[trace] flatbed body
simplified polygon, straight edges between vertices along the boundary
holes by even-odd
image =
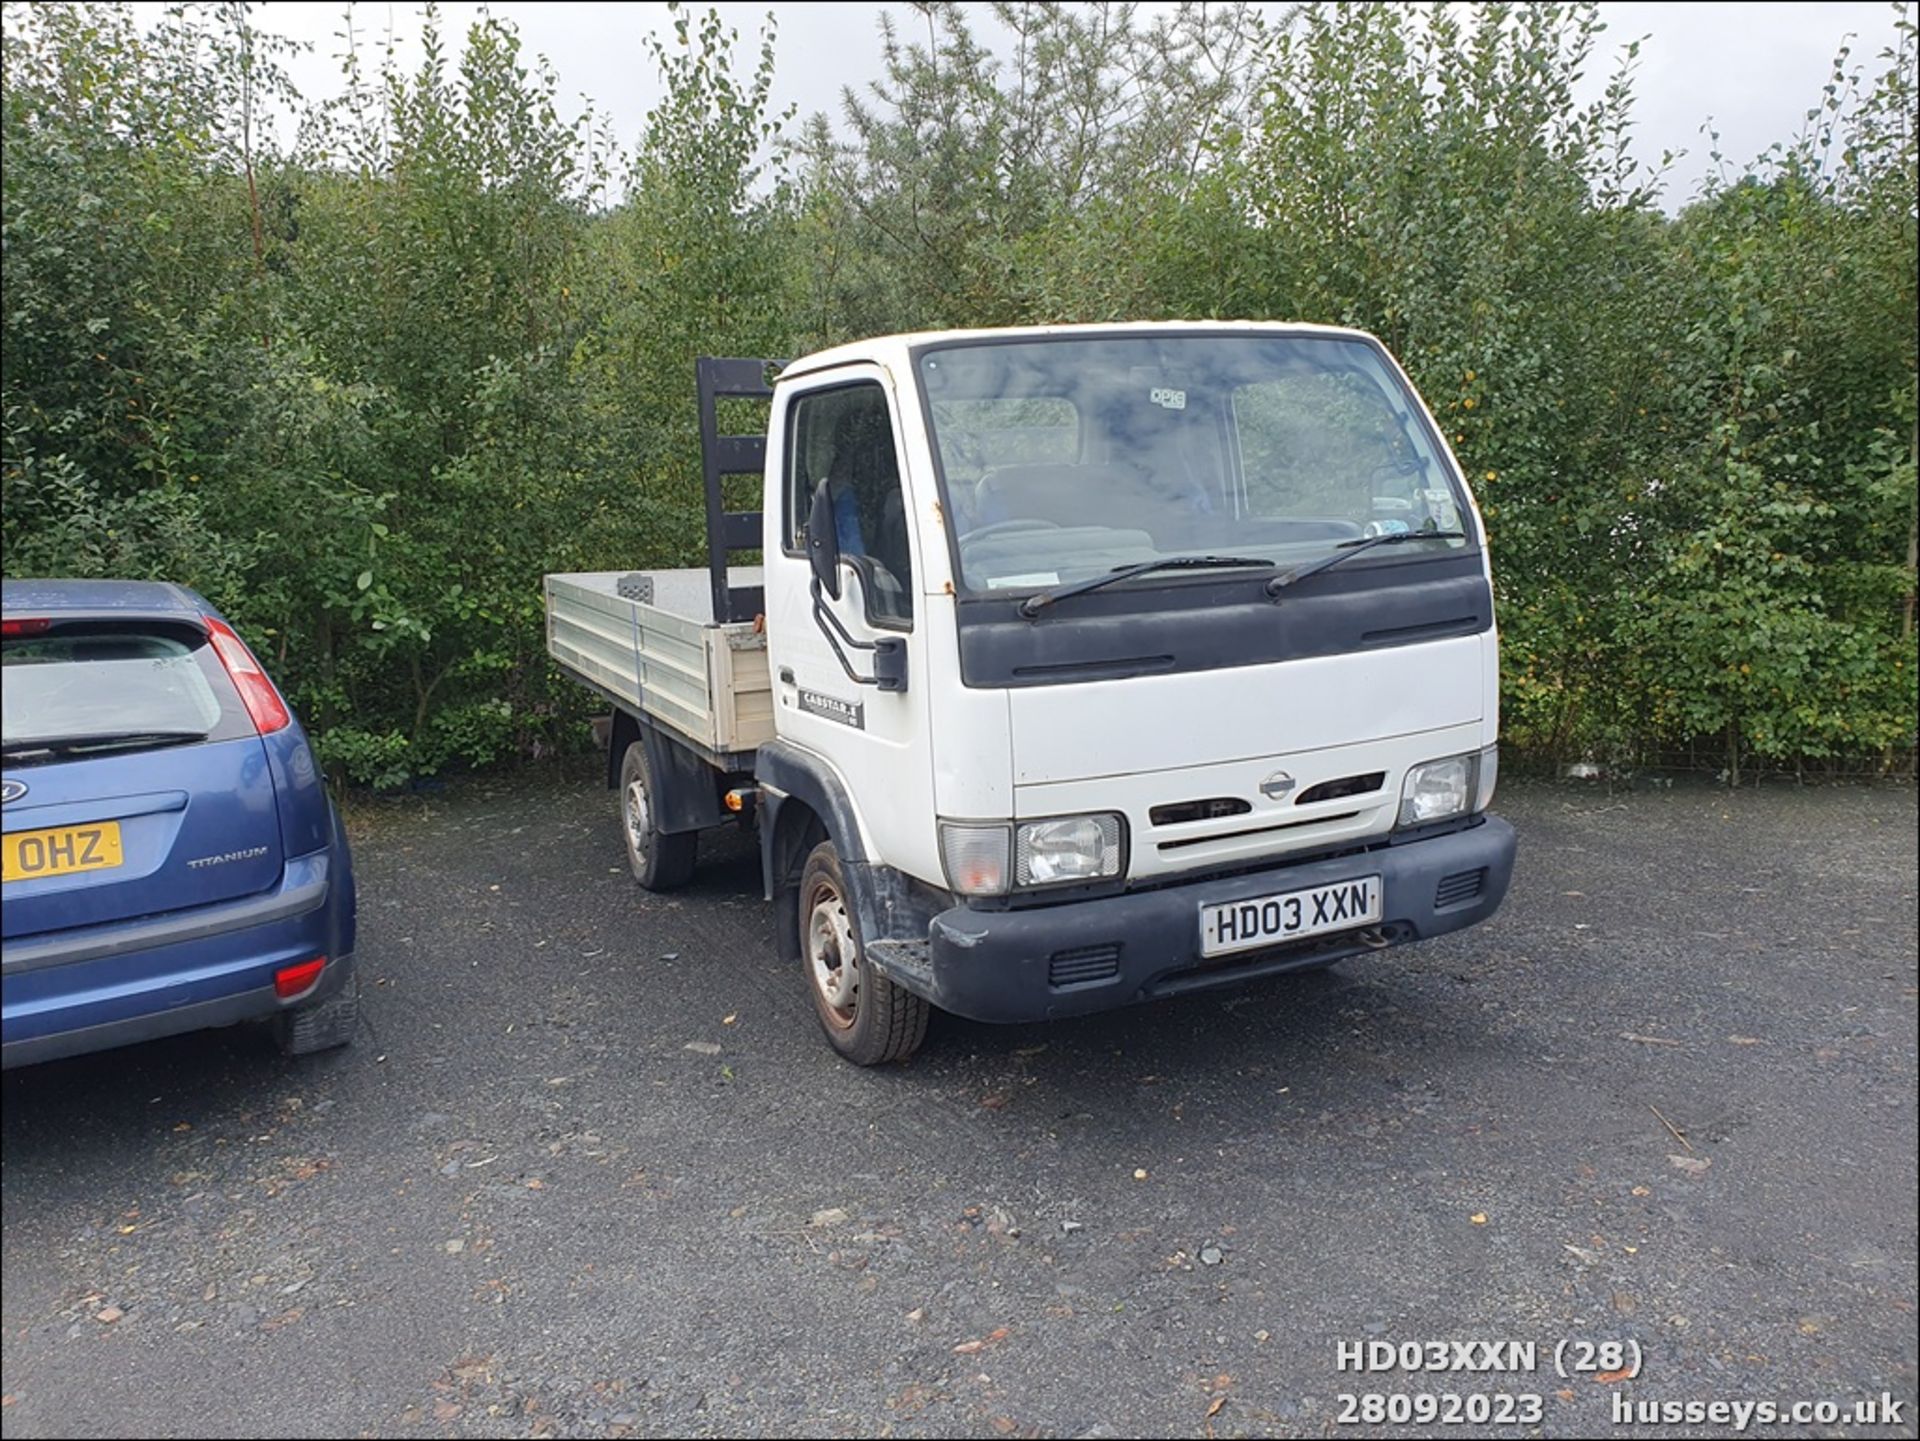
[[[649,718],[719,769],[746,769],[755,750],[774,736],[774,710],[764,630],[751,621],[716,620],[708,571],[702,568],[550,574],[545,579],[548,650],[564,670],[628,712]],[[759,567],[730,567],[730,580],[738,586],[759,586]],[[621,579],[630,576],[644,577],[639,598],[620,593]]]

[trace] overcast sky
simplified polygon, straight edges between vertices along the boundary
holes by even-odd
[[[1651,162],[1665,150],[1689,152],[1671,173],[1668,204],[1684,200],[1707,170],[1709,145],[1701,127],[1710,117],[1720,134],[1723,153],[1740,166],[1773,142],[1796,136],[1822,91],[1836,47],[1849,35],[1870,76],[1882,69],[1875,58],[1894,38],[1893,6],[1881,3],[1633,3],[1601,3],[1609,51],[1644,35],[1636,92],[1636,154]],[[558,74],[562,96],[587,96],[611,119],[623,144],[632,145],[659,90],[641,37],[668,24],[665,4],[524,2],[497,0],[491,6],[451,2],[441,5],[446,35],[457,40],[476,16],[486,10],[517,25],[528,51],[548,57]],[[815,2],[800,4],[723,3],[716,7],[741,33],[747,64],[757,52],[756,29],[769,9],[779,17],[775,95],[778,108],[795,102],[802,116],[822,110],[837,118],[842,86],[862,86],[879,71],[878,10],[889,8],[910,32],[915,24],[906,6]],[[270,0],[256,11],[259,24],[312,46],[292,70],[304,95],[325,95],[337,89],[343,5]],[[390,24],[403,40],[402,59],[416,60],[419,11],[414,3],[363,3],[355,7],[355,25],[366,36],[384,36]],[[1611,66],[1597,65],[1587,79],[1596,97]],[[143,21],[162,11],[162,4],[135,5]]]

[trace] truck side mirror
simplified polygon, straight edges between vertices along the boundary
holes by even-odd
[[[806,530],[806,547],[815,583],[836,601],[841,597],[840,556],[833,499],[829,491],[829,481],[823,478],[814,489]]]

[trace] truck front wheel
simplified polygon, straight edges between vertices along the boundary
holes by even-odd
[[[924,1039],[930,1007],[925,1000],[897,986],[866,963],[855,914],[836,850],[830,841],[822,841],[807,856],[798,892],[800,950],[818,1016],[829,1041],[844,1058],[864,1067],[910,1057]]]
[[[641,740],[630,742],[623,757],[619,787],[622,828],[630,866],[637,883],[651,891],[666,891],[685,885],[694,872],[699,837],[693,832],[667,834],[658,830],[658,786]]]

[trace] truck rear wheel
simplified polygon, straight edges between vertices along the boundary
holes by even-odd
[[[798,891],[800,951],[818,1017],[830,1043],[844,1058],[864,1067],[911,1057],[924,1039],[930,1008],[925,1000],[896,985],[866,963],[856,916],[835,847],[829,840],[816,844],[805,862]]]
[[[619,789],[622,830],[632,873],[639,884],[650,891],[668,891],[685,885],[694,872],[699,837],[693,832],[666,834],[657,828],[659,788],[640,739],[629,743],[622,761]]]

